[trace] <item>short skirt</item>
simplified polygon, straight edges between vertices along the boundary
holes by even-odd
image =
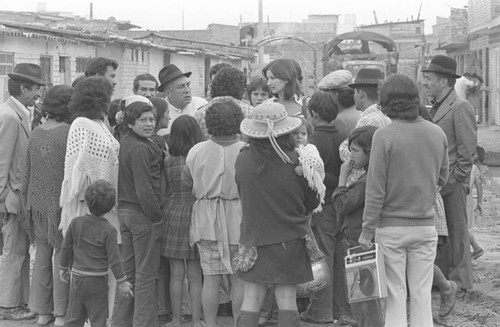
[[[246,272],[238,272],[237,277],[242,280],[255,283],[274,284],[300,284],[313,280],[313,275],[311,266],[311,262],[308,255],[307,256],[305,241],[302,237],[297,239],[281,243],[257,247],[257,251],[258,257],[253,267]]]

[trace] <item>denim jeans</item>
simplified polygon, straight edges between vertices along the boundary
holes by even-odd
[[[112,326],[121,327],[149,327],[158,325],[158,312],[156,296],[156,284],[158,277],[158,268],[160,257],[160,246],[161,226],[156,226],[141,212],[129,209],[119,209],[119,215],[120,227],[122,238],[122,257],[124,270],[128,280],[133,286],[134,298],[116,295],[115,300],[115,304],[112,317]]]
[[[385,327],[399,327],[408,325],[406,304],[407,296],[407,281],[410,294],[410,326],[433,326],[431,299],[431,291],[433,279],[433,272],[437,241],[437,233],[434,226],[388,226],[376,229],[375,240],[379,245],[384,256],[388,295],[386,301],[386,318]]]
[[[335,241],[335,237],[337,230],[336,217],[331,205],[324,205],[322,212],[313,215],[311,227],[320,249],[325,255],[325,259],[328,265],[330,272],[330,282],[326,287],[310,295],[310,303],[305,313],[306,317],[320,323],[333,322],[333,295],[334,265]]]
[[[108,315],[108,284],[107,277],[103,276],[96,277],[92,276],[83,276],[72,274],[70,282],[70,299],[64,323],[64,327],[83,327],[88,316],[92,327],[105,327]]]
[[[53,311],[55,316],[65,316],[69,298],[69,284],[61,281],[59,277],[60,247],[54,248],[48,243],[46,227],[34,222],[36,251],[31,286],[31,292],[29,300],[29,308],[38,314],[47,315]]]

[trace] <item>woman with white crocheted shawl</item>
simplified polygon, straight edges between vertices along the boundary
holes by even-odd
[[[76,118],[71,125],[68,137],[65,161],[64,178],[62,185],[60,204],[62,208],[61,221],[59,228],[65,233],[72,219],[88,213],[88,209],[84,200],[84,195],[87,188],[92,182],[101,179],[108,181],[116,188],[118,180],[118,162],[119,144],[110,131],[105,122],[113,89],[111,84],[102,77],[87,77],[76,85],[74,94],[70,103],[70,110]],[[121,241],[116,206],[104,217],[117,229],[119,244]]]

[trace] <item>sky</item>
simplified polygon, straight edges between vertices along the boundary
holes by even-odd
[[[236,25],[241,21],[246,22],[256,22],[258,18],[258,0],[140,0],[136,1],[124,0],[96,0],[90,1],[74,0],[0,0],[0,9],[14,11],[36,11],[38,3],[44,2],[47,11],[59,11],[70,12],[80,16],[89,16],[91,1],[93,4],[93,10],[94,18],[106,19],[112,16],[119,20],[127,20],[143,29],[158,30],[203,29],[207,28],[208,24],[213,23]],[[467,0],[336,0],[263,0],[263,11],[264,21],[279,22],[300,22],[307,18],[307,14],[339,14],[341,24],[343,14],[355,14],[357,25],[365,25],[375,23],[373,11],[375,9],[379,24],[388,21],[402,21],[416,19],[421,5],[420,19],[425,19],[425,27],[426,33],[430,33],[435,22],[436,16],[449,17],[450,7],[461,8],[467,5]]]

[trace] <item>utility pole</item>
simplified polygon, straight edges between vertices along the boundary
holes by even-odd
[[[263,0],[259,0],[258,15],[258,42],[262,41],[264,39],[263,22]],[[264,62],[264,46],[263,46],[259,48],[258,53],[258,63],[261,64]]]

